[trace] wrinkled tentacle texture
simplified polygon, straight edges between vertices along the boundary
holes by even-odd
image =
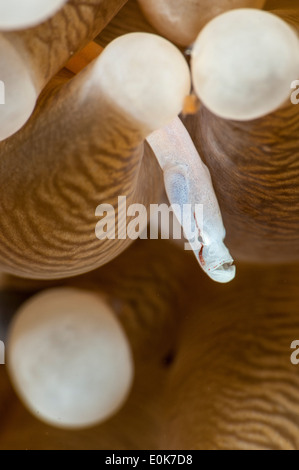
[[[110,263],[100,269],[72,279],[61,281],[61,285],[94,291],[97,295],[102,291],[107,301],[117,315],[125,330],[133,350],[136,374],[132,392],[126,404],[116,417],[95,428],[70,433],[66,431],[52,428],[38,421],[28,413],[13,393],[7,380],[5,368],[0,367],[0,428],[1,434],[0,447],[38,448],[39,446],[49,448],[78,448],[110,449],[157,448],[163,411],[159,404],[162,395],[163,385],[167,376],[167,369],[177,341],[177,334],[184,308],[187,283],[185,278],[186,254],[165,241],[138,241],[131,247]],[[39,283],[41,288],[53,283],[16,279],[21,290],[28,288],[31,293]],[[13,294],[13,300],[19,295],[17,287]],[[202,274],[194,261],[196,274]]]
[[[224,287],[211,281],[202,273],[192,256],[186,263],[186,253],[166,241],[138,241],[115,260],[98,270],[79,277],[60,282],[65,285],[103,292],[122,323],[130,340],[136,363],[136,378],[132,392],[125,406],[115,418],[95,428],[74,433],[50,428],[34,419],[24,408],[12,392],[5,369],[0,367],[0,414],[1,448],[125,449],[288,449],[299,448],[298,417],[298,368],[290,363],[290,345],[292,340],[299,337],[298,302],[299,268],[295,266],[280,265],[272,266],[247,266],[239,263],[237,280]],[[37,287],[35,281],[11,279],[7,283],[15,286],[13,301],[26,290],[30,293]],[[49,284],[40,282],[40,289]]]
[[[192,291],[198,294],[184,325],[179,350],[166,387],[164,405],[168,419],[162,433],[161,448],[175,449],[236,450],[294,450],[299,448],[298,405],[298,366],[291,365],[291,342],[299,337],[298,298],[299,267],[295,265],[252,266],[239,263],[237,279],[223,290],[221,286],[202,281],[200,294],[195,284]]]
[[[226,11],[236,8],[262,8],[265,2],[265,0],[167,0],[138,0],[147,18],[158,31],[173,42],[182,46],[187,46],[193,43],[201,29],[212,19],[216,16]]]
[[[70,285],[103,290],[126,328],[137,360],[134,390],[126,406],[114,419],[95,429],[70,434],[60,430],[51,429],[31,417],[16,399],[8,382],[5,368],[0,367],[0,414],[1,448],[126,449],[299,449],[298,414],[298,368],[291,364],[289,347],[292,340],[299,337],[298,306],[299,266],[282,265],[258,266],[240,265],[237,281],[225,287],[210,282],[203,276],[195,262],[186,263],[186,255],[170,244],[158,241],[139,242],[106,266],[95,272],[66,282]],[[287,106],[270,116],[251,123],[228,122],[213,116],[203,107],[193,126],[188,119],[188,127],[203,157],[208,162],[231,242],[238,256],[257,261],[293,261],[299,259],[298,222],[298,136],[299,131],[298,106]],[[28,291],[34,290],[35,281],[13,279],[7,284],[28,285]],[[27,161],[24,156],[19,165],[13,160],[16,171],[21,173]],[[282,13],[297,24],[298,11]],[[17,207],[20,215],[21,202],[14,204],[9,207]],[[53,161],[58,174],[59,162]],[[18,294],[13,292],[14,303]],[[32,163],[39,163],[36,156]],[[68,119],[62,124],[68,127]],[[7,182],[3,195],[9,186]]]
[[[295,105],[289,100],[277,111],[261,119],[245,122],[232,121],[223,119],[214,115],[203,106],[195,117],[187,118],[184,122],[199,152],[210,170],[216,195],[218,199],[227,232],[227,242],[235,259],[259,263],[294,262],[299,260],[299,188],[298,184],[299,172],[299,105]],[[298,29],[299,23],[299,10],[294,8],[289,10],[272,11]]]
[[[128,205],[135,202],[147,204],[157,200],[162,189],[162,182],[158,165],[152,157],[144,153],[143,138],[140,129],[121,112],[114,108],[95,87],[85,88],[93,71],[92,66],[63,85],[63,80],[55,81],[42,98],[30,122],[17,134],[0,145],[1,212],[0,231],[0,265],[2,270],[25,277],[42,278],[58,278],[78,274],[104,264],[124,250],[131,240],[98,240],[95,235],[96,218],[95,211],[99,204],[109,203],[117,207],[118,195],[127,196]]]
[[[0,267],[5,271],[26,277],[43,278],[59,278],[79,274],[95,268],[107,262],[124,250],[130,242],[130,238],[119,239],[114,230],[103,240],[99,241],[95,235],[96,222],[95,213],[99,204],[109,204],[117,208],[118,196],[127,196],[127,207],[134,203],[147,205],[158,201],[162,190],[160,169],[155,159],[144,157],[144,140],[151,132],[173,120],[182,110],[184,99],[190,89],[190,76],[188,67],[181,52],[168,41],[155,35],[137,33],[123,36],[109,45],[101,56],[79,74],[61,86],[54,84],[54,90],[48,90],[27,126],[0,146],[0,177],[2,190],[0,232],[1,243],[0,254]],[[129,221],[120,220],[127,225]]]
[[[151,134],[147,139],[157,158],[164,173],[165,188],[169,199],[177,218],[181,224],[195,254],[202,268],[213,280],[223,283],[231,281],[235,275],[235,268],[232,264],[233,260],[223,241],[225,237],[225,232],[219,207],[212,184],[208,168],[202,162],[187,131],[181,121],[177,118],[169,125]]]
[[[35,27],[20,31],[4,32],[0,34],[0,79],[5,83],[6,105],[1,107],[0,120],[0,140],[4,140],[19,130],[29,118],[36,104],[37,97],[48,81],[62,68],[69,58],[100,33],[105,26],[126,2],[126,0],[75,0],[69,0],[59,12],[47,21]]]
[[[169,124],[155,131],[146,139],[154,152],[164,173],[164,179],[166,191],[173,208],[191,245],[196,257],[204,271],[213,279],[219,282],[228,282],[234,278],[236,268],[232,266],[233,260],[224,244],[225,232],[218,203],[212,186],[209,172],[207,168],[202,162],[181,120],[177,118]],[[68,68],[77,72],[84,67],[84,63],[88,58],[102,53],[101,48],[96,47],[95,43],[91,43],[77,58],[68,63]],[[128,35],[127,40],[131,40],[132,35]],[[196,216],[197,207],[200,213]],[[109,79],[109,87],[111,83]]]

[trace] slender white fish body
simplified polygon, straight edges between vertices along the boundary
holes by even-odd
[[[233,259],[224,243],[224,239],[226,234],[218,202],[213,187],[209,171],[202,161],[195,147],[189,134],[178,117],[171,124],[152,133],[147,140],[155,154],[163,171],[166,191],[174,212],[184,231],[185,235],[188,240],[201,267],[211,279],[221,283],[228,283],[235,277],[236,269],[233,265]]]

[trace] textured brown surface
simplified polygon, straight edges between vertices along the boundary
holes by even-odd
[[[216,16],[234,8],[262,8],[266,0],[175,0],[177,1],[169,0],[139,0],[139,3],[146,17],[155,28],[162,34],[170,40],[179,45],[186,47],[193,44],[202,28],[211,20]]]
[[[95,40],[103,47],[107,46],[110,42],[121,35],[130,33],[135,32],[146,32],[156,34],[158,34],[156,30],[151,26],[145,18],[138,4],[137,0],[128,0],[124,6],[119,12],[99,35]]]
[[[211,285],[208,280],[201,279],[197,299],[185,323],[182,339],[165,393],[165,407],[168,413],[167,430],[162,446],[173,449],[282,449],[299,449],[299,404],[298,400],[299,366],[292,365],[290,359],[292,351],[290,347],[292,341],[299,338],[299,296],[298,292],[299,276],[299,266],[281,266],[263,267],[239,265],[237,280],[227,287]]]
[[[262,266],[237,264],[237,279],[229,285],[222,286],[215,284],[204,276],[193,257],[173,247],[167,242],[148,241],[136,243],[115,260],[95,272],[67,281],[68,284],[107,292],[111,302],[130,336],[134,351],[137,373],[133,392],[125,408],[113,419],[101,426],[87,431],[66,432],[50,428],[36,421],[22,406],[11,389],[4,368],[0,366],[0,449],[155,449],[161,448],[176,449],[247,449],[299,449],[299,417],[298,386],[299,368],[290,364],[290,343],[299,337],[298,313],[299,309],[299,264]],[[276,261],[280,258],[293,260],[298,249],[298,107],[284,109],[263,120],[244,125],[213,119],[205,109],[200,110],[199,119],[205,118],[206,127],[193,121],[193,130],[199,127],[203,145],[213,150],[202,154],[209,162],[229,233],[229,242],[242,257],[247,257]],[[124,33],[135,20],[142,24],[139,11],[130,10],[130,15],[126,17],[124,9],[101,35],[104,46],[116,33],[120,16],[119,31]],[[22,299],[24,290],[30,292],[54,283],[8,278],[5,285],[14,287],[10,295]],[[290,3],[297,5],[297,0],[267,1],[268,8],[280,8]],[[278,210],[283,220],[281,228],[272,207]],[[213,141],[204,134],[213,133]],[[279,184],[282,176],[286,188]],[[22,166],[16,169],[22,175]]]
[[[132,240],[98,240],[95,235],[95,228],[99,218],[95,217],[96,207],[101,204],[112,204],[117,212],[118,196],[127,196],[127,204],[140,203],[147,206],[158,201],[163,188],[160,169],[156,160],[150,153],[144,153],[144,136],[139,129],[114,107],[107,103],[102,93],[90,88],[81,101],[77,98],[89,75],[89,69],[62,86],[57,85],[58,77],[43,96],[35,113],[26,127],[17,134],[0,145],[1,214],[0,227],[0,269],[24,277],[51,279],[65,277],[83,273],[102,265],[114,258],[130,244]]]
[[[122,322],[129,336],[133,350],[136,367],[136,378],[133,390],[128,402],[118,415],[101,426],[89,430],[77,432],[67,432],[51,428],[35,420],[22,406],[11,389],[4,366],[0,366],[0,449],[111,449],[154,449],[158,447],[161,434],[163,410],[160,403],[163,388],[177,343],[177,335],[182,317],[185,279],[185,253],[179,251],[166,242],[152,241],[140,241],[108,265],[93,273],[67,281],[64,284],[97,290],[105,294]],[[197,262],[187,255],[187,260],[197,267]]]
[[[261,120],[242,123],[223,120],[213,115],[203,106],[196,118],[188,120],[187,126],[201,154],[209,167],[227,230],[227,243],[233,254],[237,259],[255,262],[291,262],[299,259],[299,188],[298,184],[299,172],[299,106],[289,104],[285,107]]]
[[[259,263],[266,262],[270,263],[299,261],[299,107],[289,101],[277,111],[261,119],[247,122],[237,122],[221,119],[211,113],[203,106],[197,116],[186,119],[186,124],[198,149],[209,167],[227,230],[227,243],[236,259]],[[277,10],[273,12],[299,28],[299,8],[287,10]]]
[[[238,265],[238,278],[228,286],[214,284],[199,270],[196,259],[165,241],[140,241],[108,265],[92,273],[63,282],[68,285],[92,289],[105,293],[123,324],[130,338],[136,363],[136,378],[133,391],[127,404],[115,418],[93,429],[77,432],[67,432],[47,427],[30,416],[17,399],[11,389],[4,368],[0,368],[0,448],[123,449],[260,449],[299,449],[298,367],[291,365],[291,341],[299,338],[299,324],[298,320],[299,300],[298,292],[299,270],[296,266],[262,266]]]
[[[71,56],[86,45],[90,41],[95,38],[106,25],[126,2],[126,0],[69,0],[66,4],[53,18],[34,28],[22,31],[11,33],[6,33],[5,36],[15,44],[23,59],[28,61],[33,71],[38,86],[44,86],[64,65]]]

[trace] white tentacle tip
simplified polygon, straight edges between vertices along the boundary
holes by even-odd
[[[290,84],[299,75],[299,42],[297,32],[289,25],[273,13],[250,8],[233,9],[217,16],[203,28],[193,46],[191,64],[194,89],[201,102],[213,113],[221,118],[242,121],[247,121],[260,118],[275,111],[288,100],[290,92]]]
[[[47,20],[63,7],[67,0],[49,0],[45,1],[37,0],[1,0],[0,5],[0,30],[5,31],[24,29],[33,27]]]
[[[38,91],[32,78],[30,69],[22,56],[10,41],[4,35],[0,34],[0,126],[0,141],[5,140],[21,129],[30,117],[35,107],[38,95]],[[1,8],[0,10],[0,18],[1,16]]]
[[[124,404],[130,392],[134,374],[134,366],[129,341],[117,318],[104,298],[96,293],[65,287],[47,290],[35,296],[22,306],[13,322],[8,341],[8,370],[15,389],[23,402],[35,417],[55,427],[67,429],[81,429],[97,425],[114,415]]]

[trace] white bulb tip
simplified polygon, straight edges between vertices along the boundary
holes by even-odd
[[[149,132],[161,128],[173,120],[183,109],[186,96],[190,93],[191,79],[189,67],[182,53],[172,43],[157,35],[145,33],[132,33],[120,37],[115,40],[104,50],[97,62],[97,72],[96,76],[106,97],[116,104],[125,114],[129,115]]]
[[[30,411],[39,419],[51,425],[62,428],[79,429],[98,424],[112,415],[121,407],[128,395],[133,380],[133,363],[129,343],[116,317],[103,299],[95,293],[69,288],[62,288],[45,291],[29,300],[19,311],[13,323],[9,338],[7,351],[9,372],[17,393]]]
[[[0,141],[3,141],[18,131],[27,121],[31,115],[35,107],[38,93],[33,81],[29,67],[16,49],[4,36],[0,35]]]
[[[265,11],[250,9],[237,9],[225,13],[217,17],[207,24],[196,40],[192,53],[192,74],[195,91],[202,102],[211,112],[223,118],[244,121],[260,118],[276,110],[289,99],[291,92],[291,83],[299,77],[299,40],[296,31],[284,21],[275,15]]]
[[[38,25],[51,17],[65,4],[67,0],[0,0],[0,31],[6,31],[24,29]]]

